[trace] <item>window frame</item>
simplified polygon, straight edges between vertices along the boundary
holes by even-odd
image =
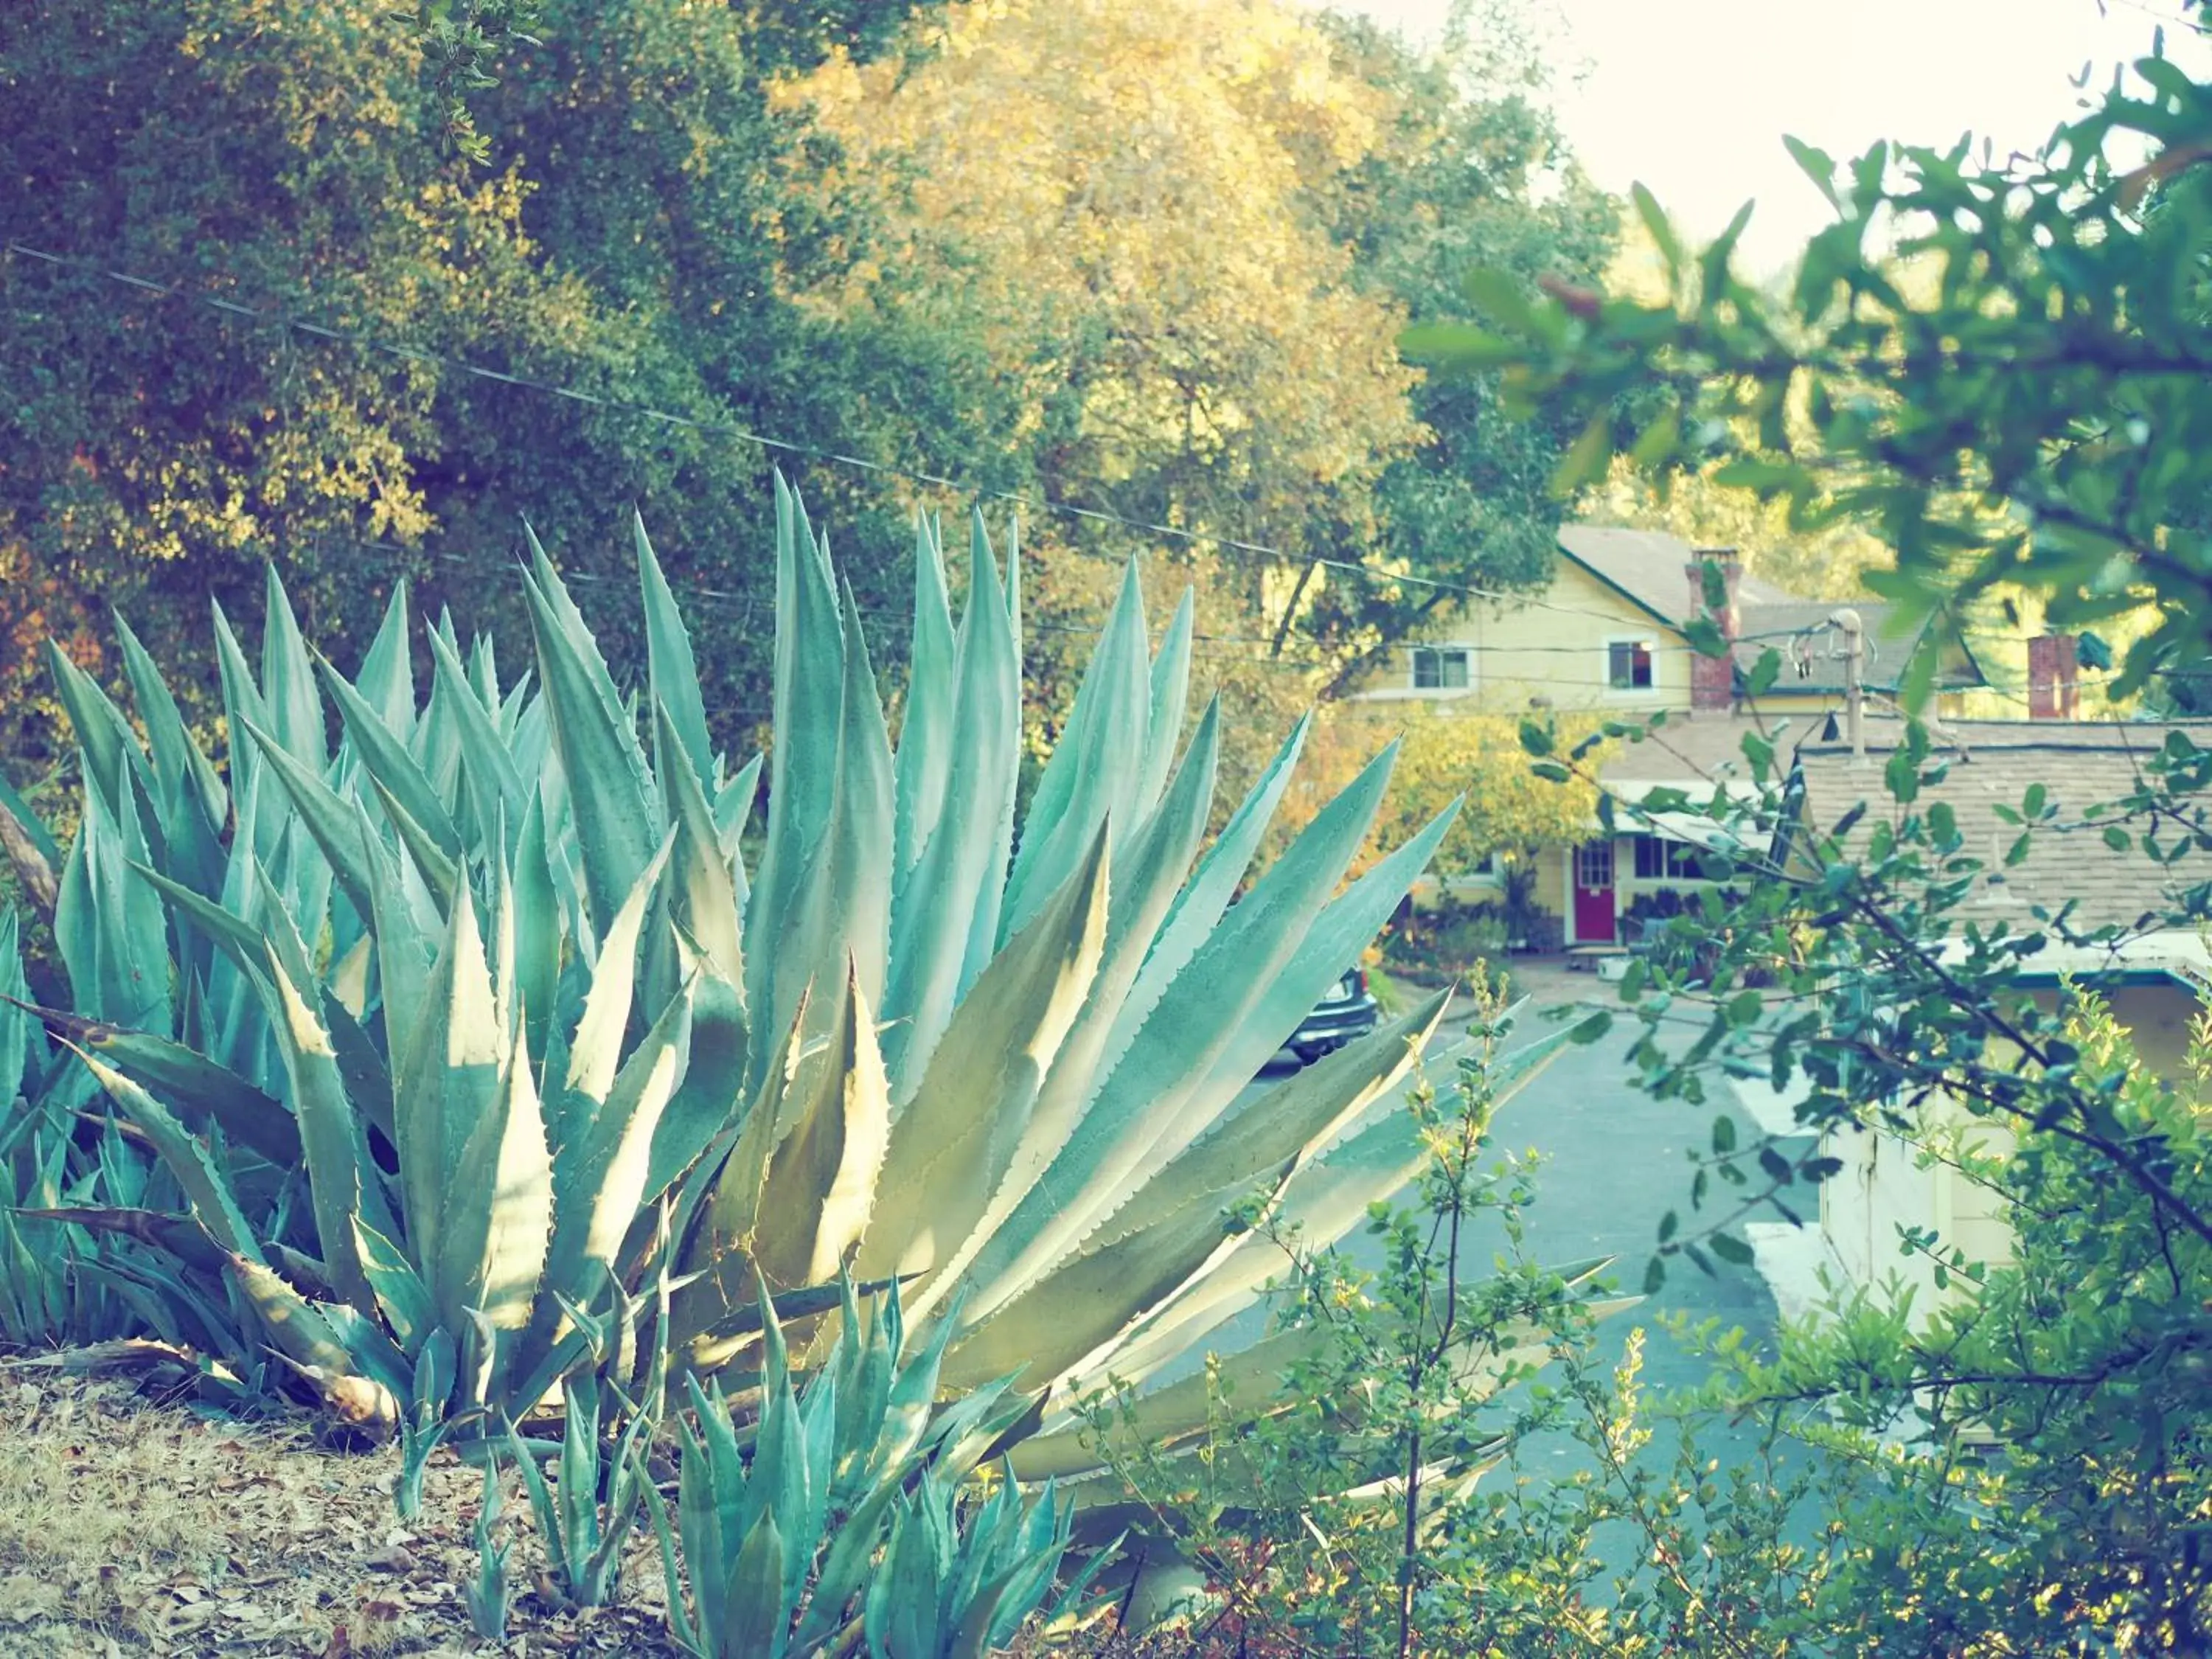
[[[1618,891],[1620,878],[1620,862],[1614,837],[1602,836],[1575,846],[1571,861],[1570,878],[1574,890],[1583,891]]]
[[[1449,697],[1470,694],[1475,688],[1475,663],[1474,648],[1462,641],[1438,641],[1411,645],[1408,675],[1408,690],[1413,696],[1438,697]],[[1454,655],[1460,659],[1462,682],[1455,685],[1445,683],[1444,659]],[[1420,681],[1421,661],[1425,654],[1435,660],[1438,684],[1425,686]]]
[[[1654,696],[1659,692],[1657,669],[1658,641],[1650,634],[1608,635],[1603,642],[1602,684],[1608,696],[1626,699]],[[1642,648],[1648,678],[1644,684],[1619,684],[1614,680],[1613,653],[1618,647]],[[1631,671],[1632,676],[1634,658],[1631,658]]]
[[[1644,831],[1632,833],[1631,866],[1638,883],[1710,883],[1711,878],[1705,873],[1699,860],[1703,850],[1689,842]],[[1656,872],[1648,873],[1645,867],[1647,848],[1656,853]]]

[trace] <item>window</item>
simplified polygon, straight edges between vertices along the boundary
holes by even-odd
[[[1607,684],[1614,690],[1650,690],[1653,684],[1653,647],[1650,640],[1619,640],[1607,643]]]
[[[1690,844],[1645,833],[1633,836],[1635,875],[1640,880],[1683,879],[1687,881],[1705,879],[1698,848]]]
[[[1576,850],[1575,884],[1580,889],[1595,891],[1610,890],[1614,882],[1614,847],[1611,840],[1601,840],[1583,844]]]
[[[1469,685],[1469,653],[1464,648],[1440,647],[1416,647],[1413,653],[1413,688],[1419,690],[1463,690]]]

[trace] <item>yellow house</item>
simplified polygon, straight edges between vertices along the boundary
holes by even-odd
[[[1894,696],[1921,634],[1892,635],[1888,605],[1871,598],[1844,602],[1804,599],[1745,572],[1732,549],[1699,549],[1667,532],[1572,524],[1560,528],[1554,574],[1541,590],[1460,602],[1402,646],[1356,695],[1368,700],[1414,699],[1503,714],[1537,707],[1646,714],[1653,711],[1742,712],[1749,704],[1748,678],[1769,648],[1779,657],[1778,678],[1755,699],[1759,709],[1776,715],[1838,708],[1847,687],[1850,612],[1856,616],[1862,639],[1861,684],[1870,694]],[[1948,646],[1938,667],[1938,693],[1952,695],[1986,684],[1979,665],[1962,646]],[[1702,658],[1685,633],[1692,620],[1708,615],[1732,645],[1731,659]],[[1706,604],[1706,565],[1715,566],[1726,602],[1716,610]]]
[[[1699,549],[1667,532],[1572,524],[1560,529],[1553,579],[1535,592],[1462,601],[1396,651],[1353,696],[1364,702],[1419,702],[1437,713],[1522,714],[1547,710],[1641,720],[1667,712],[1666,742],[1623,745],[1600,775],[1615,798],[1633,804],[1658,787],[1709,792],[1742,766],[1741,736],[1789,719],[1801,737],[1845,703],[1853,631],[1857,632],[1861,685],[1875,696],[1895,690],[1918,639],[1890,635],[1888,607],[1872,599],[1850,606],[1801,599],[1746,573],[1731,550]],[[1620,946],[1657,896],[1703,880],[1693,842],[1662,827],[1607,836],[1592,834],[1580,847],[1533,849],[1534,900],[1559,925],[1531,943],[1594,951]],[[1439,870],[1427,892],[1472,898],[1499,891],[1504,878],[1495,860],[1471,870]],[[1954,646],[1939,665],[1938,687],[1952,694],[1985,682],[1972,655]],[[1724,658],[1700,654],[1686,633],[1699,617],[1710,619],[1732,647]],[[1768,650],[1777,652],[1780,669],[1772,684],[1752,699],[1750,680]],[[1724,601],[1708,604],[1710,565]]]

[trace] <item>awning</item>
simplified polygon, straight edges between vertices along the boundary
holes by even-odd
[[[1766,801],[1769,791],[1747,781],[1727,780],[1686,789],[1680,782],[1618,781],[1607,784],[1607,793],[1615,799],[1615,829],[1621,833],[1648,834],[1718,854],[1735,855],[1749,849],[1764,849],[1771,836],[1758,808]],[[1691,808],[1646,811],[1635,805],[1652,792],[1663,789],[1686,794],[1693,804]],[[1724,804],[1718,816],[1709,808],[1717,797],[1723,803],[1742,803],[1733,810]]]

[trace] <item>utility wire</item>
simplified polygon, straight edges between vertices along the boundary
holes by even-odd
[[[1247,664],[1273,672],[1299,673],[1336,671],[1344,665],[1328,656],[1278,657],[1264,651],[1273,641],[1257,637],[1194,634],[1194,655],[1217,660]],[[427,557],[481,573],[494,572],[495,562],[453,552],[426,553],[405,544],[325,534],[312,534],[308,541],[416,559]],[[670,583],[673,592],[686,599],[737,611],[741,615],[740,629],[748,627],[758,607],[754,595],[679,580]],[[1512,675],[1508,682],[1515,686],[1619,690],[1607,676]],[[1024,617],[1025,630],[1095,638],[1104,632],[1102,626],[1043,622]],[[881,608],[855,605],[863,619],[894,629],[911,625],[911,615]],[[629,586],[620,577],[586,571],[562,571],[563,581],[618,588]],[[1419,692],[1408,694],[1406,701],[1431,701]],[[1557,647],[1588,655],[1589,647]],[[1510,652],[1522,647],[1499,647],[1484,648]],[[1261,652],[1244,652],[1241,647],[1261,647]],[[1480,691],[1480,686],[1467,688],[1471,695]]]
[[[988,488],[923,468],[888,463],[765,434],[728,421],[689,416],[543,379],[504,371],[452,356],[315,323],[271,307],[258,307],[107,267],[96,261],[35,246],[11,238],[0,246],[5,252],[58,268],[77,270],[150,295],[200,304],[224,314],[410,362],[435,365],[459,374],[702,433],[721,435],[769,451],[906,480],[980,501],[994,501],[1071,519],[1115,526],[1155,536],[1294,565],[1310,563],[1376,583],[1401,583],[1480,599],[1617,622],[1607,613],[1518,593],[1383,570],[1354,562],[1310,556],[1262,543],[1130,517],[1049,494],[1034,497],[1021,491]]]
[[[404,360],[433,364],[468,376],[692,430],[726,436],[768,450],[906,480],[979,500],[989,500],[1293,564],[1308,563],[1375,583],[1403,584],[1498,604],[1620,623],[1617,614],[1548,600],[1533,593],[1482,587],[1377,568],[1355,562],[1297,553],[1270,544],[1129,517],[1049,495],[1039,499],[1018,491],[991,489],[922,468],[897,465],[761,433],[726,420],[702,419],[495,368],[444,354],[312,322],[269,307],[257,307],[104,266],[96,261],[44,249],[9,238],[0,249],[40,263],[93,275],[137,291],[198,303],[217,312]],[[1583,654],[1589,647],[1438,642],[1443,648],[1478,652]],[[1807,628],[1739,635],[1735,642],[1808,639],[1833,625],[1824,622]],[[1273,647],[1273,640],[1198,635],[1203,642]],[[1294,667],[1341,667],[1334,659],[1277,659]],[[1962,636],[2009,642],[2014,636],[1985,630],[1961,629]],[[422,557],[421,550],[394,544],[353,543]],[[1029,624],[1039,631],[1097,632],[1037,622]],[[1695,652],[1695,646],[1653,644],[1654,652]],[[745,599],[694,585],[690,591],[702,596]],[[473,562],[449,554],[428,555],[456,563]],[[2137,10],[2152,10],[2136,0],[2116,0]],[[1560,679],[1558,684],[1610,684]]]
[[[2121,5],[2169,25],[2195,31],[2203,31],[2207,27],[2205,20],[2199,16],[2178,15],[2143,3],[2143,0],[2100,0],[2100,8],[2106,3]]]

